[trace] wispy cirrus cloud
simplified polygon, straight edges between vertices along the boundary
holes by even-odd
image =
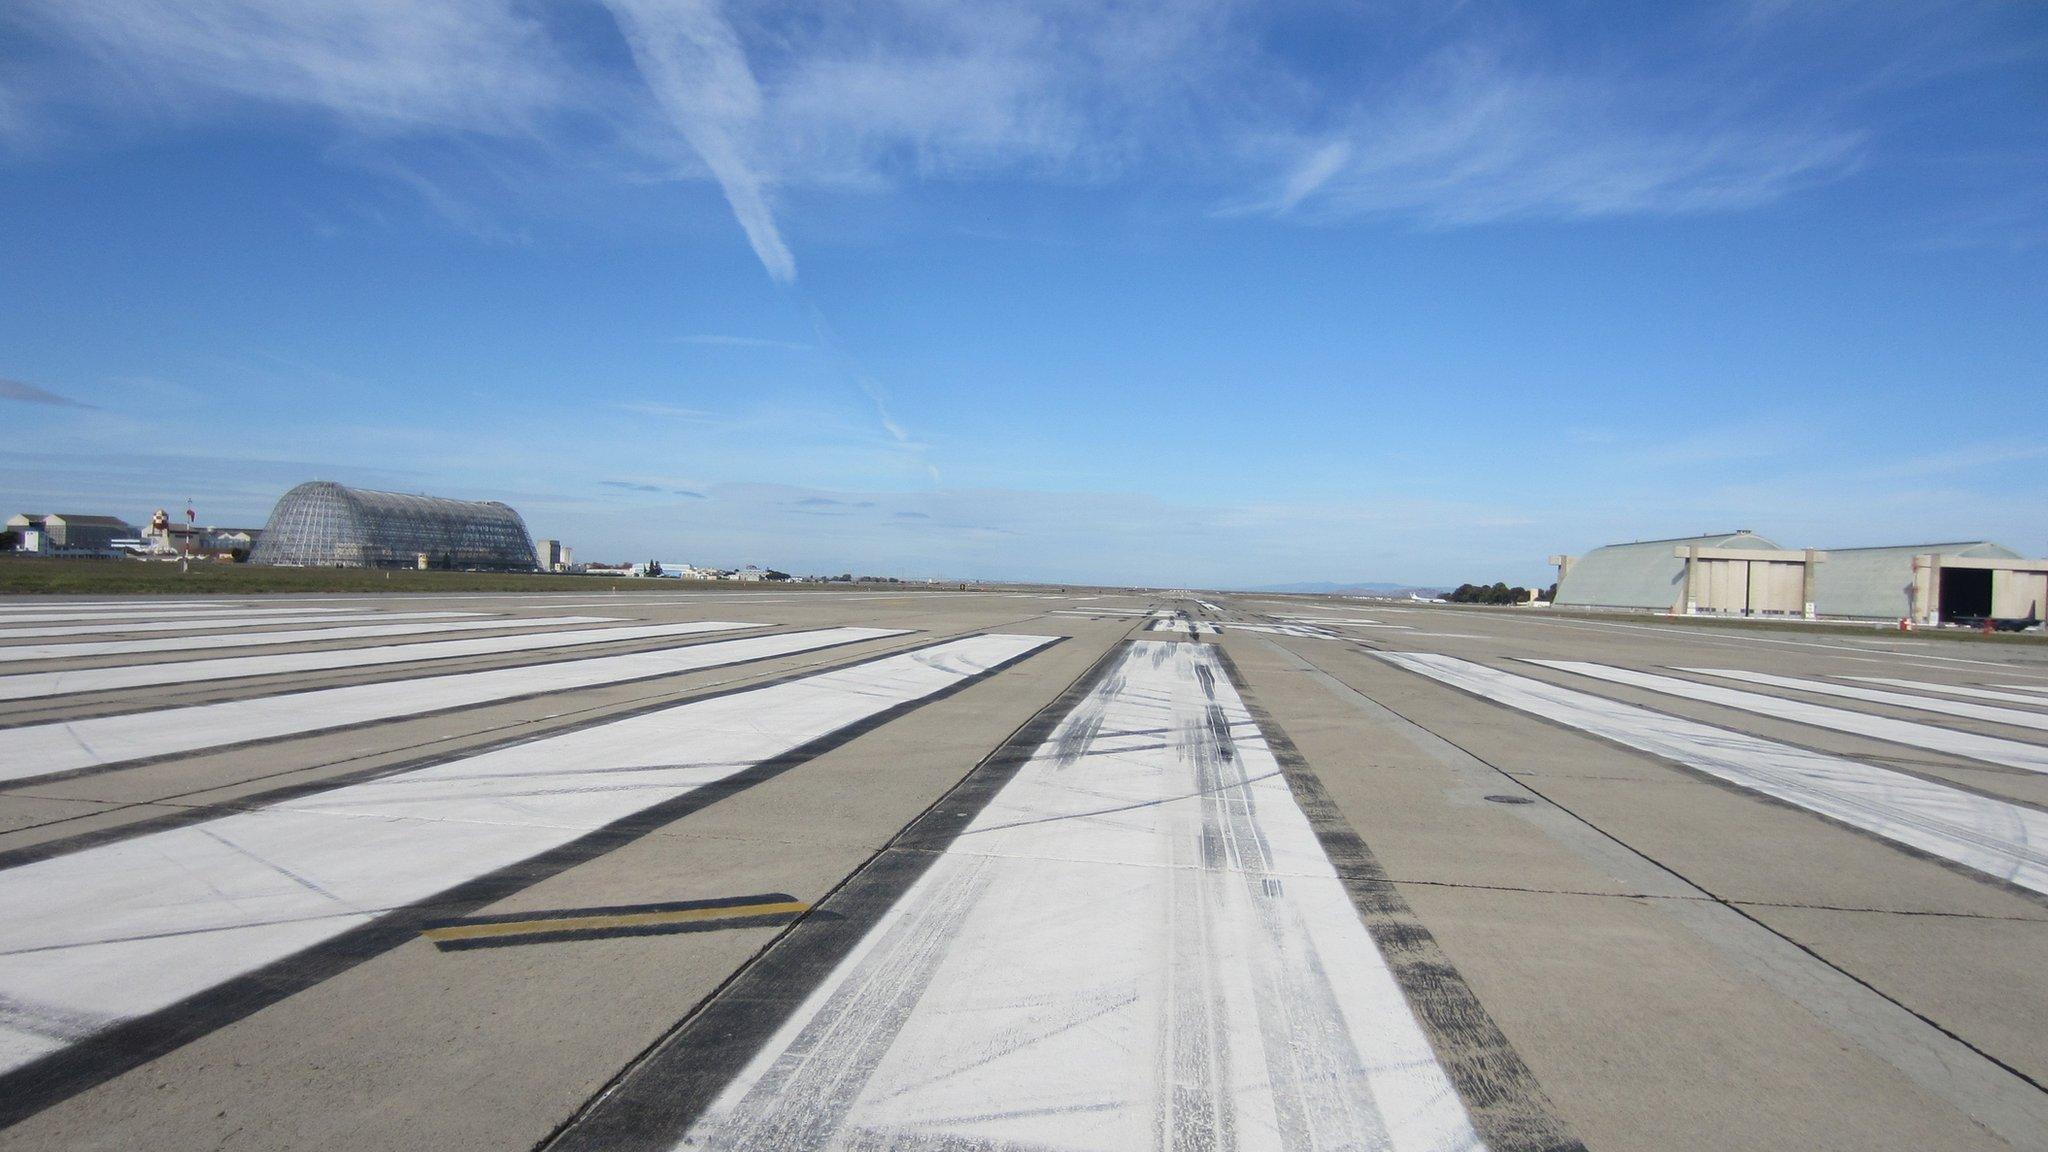
[[[62,96],[149,106],[159,115],[179,119],[203,115],[225,102],[243,101],[311,108],[377,132],[417,130],[530,131],[542,116],[571,99],[569,74],[540,22],[503,0],[446,0],[428,5],[399,0],[297,0],[284,6],[248,0],[113,0],[85,5],[52,0],[22,0],[14,20],[81,48],[104,67]]]
[[[812,346],[803,342],[737,335],[691,334],[671,338],[671,342],[680,344],[721,347],[758,348],[792,350],[809,350]]]
[[[66,397],[25,381],[0,378],[0,400],[6,400],[60,407],[91,409],[95,406]]]
[[[1578,219],[1622,215],[1664,215],[1747,209],[1849,174],[1864,160],[1869,134],[1817,114],[1802,116],[1759,110],[1698,80],[1573,74],[1512,64],[1490,49],[1462,47],[1441,53],[1408,74],[1400,88],[1381,101],[1360,106],[1324,134],[1274,143],[1290,155],[1264,195],[1226,206],[1225,213],[1257,213],[1325,222],[1361,217],[1408,217],[1439,227],[1524,219]]]
[[[631,413],[668,419],[701,423],[721,422],[723,418],[707,410],[656,402],[622,402],[612,405],[617,410]]]
[[[715,0],[606,0],[653,96],[718,181],[737,220],[769,276],[782,284],[796,281],[796,260],[781,235],[768,199],[768,181],[752,154],[752,137],[761,119],[763,100],[738,37]]]
[[[1448,228],[1501,221],[1743,211],[1883,163],[1886,120],[1873,101],[1963,70],[2038,64],[2043,48],[1979,14],[1763,3],[1728,10],[1672,9],[1626,36],[1590,45],[1576,19],[1546,9],[1357,7],[1313,12],[1227,0],[1129,6],[1011,0],[956,7],[911,0],[793,8],[727,0],[604,0],[602,7],[539,6],[514,0],[298,0],[24,0],[0,8],[0,28],[24,46],[0,82],[0,144],[25,140],[79,108],[146,129],[277,110],[323,117],[352,142],[334,155],[408,189],[458,228],[484,239],[519,239],[521,228],[492,221],[452,179],[500,183],[500,201],[542,182],[713,180],[770,278],[793,283],[798,261],[778,204],[792,189],[865,196],[924,181],[1141,186],[1191,217],[1211,212],[1315,223],[1390,218]],[[426,145],[463,158],[443,167],[416,161]],[[2038,203],[2026,202],[2021,230],[2039,234]],[[405,164],[377,150],[409,146]]]

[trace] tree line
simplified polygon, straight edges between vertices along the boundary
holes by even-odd
[[[1443,597],[1449,603],[1493,605],[1512,605],[1526,602],[1531,599],[1530,589],[1519,586],[1509,586],[1502,582],[1497,582],[1491,585],[1463,584]],[[1555,584],[1535,595],[1538,600],[1549,601],[1554,597],[1556,588]]]

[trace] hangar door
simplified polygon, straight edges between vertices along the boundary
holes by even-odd
[[[1694,580],[1695,601],[1698,610],[1742,614],[1803,614],[1804,563],[1799,561],[1753,560],[1718,558],[1700,558]]]
[[[1993,586],[1995,573],[1987,568],[1968,568],[1943,566],[1939,587],[1939,611],[1941,620],[1980,619],[1993,614]]]
[[[2048,618],[2048,572],[2007,569],[1992,571],[1992,614],[2001,618],[2023,619],[2029,617]],[[1945,582],[1950,574],[1944,571]]]

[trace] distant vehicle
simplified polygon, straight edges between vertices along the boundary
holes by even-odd
[[[1448,602],[1444,599],[1439,597],[1426,598],[1412,592],[1408,597],[1410,601],[1420,603],[1443,604]]]

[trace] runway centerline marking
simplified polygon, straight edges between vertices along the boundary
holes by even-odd
[[[2048,772],[2048,748],[2013,740],[1965,732],[1680,679],[1586,662],[1554,660],[1529,660],[1534,664],[1606,681],[1818,727],[2035,772]]]

